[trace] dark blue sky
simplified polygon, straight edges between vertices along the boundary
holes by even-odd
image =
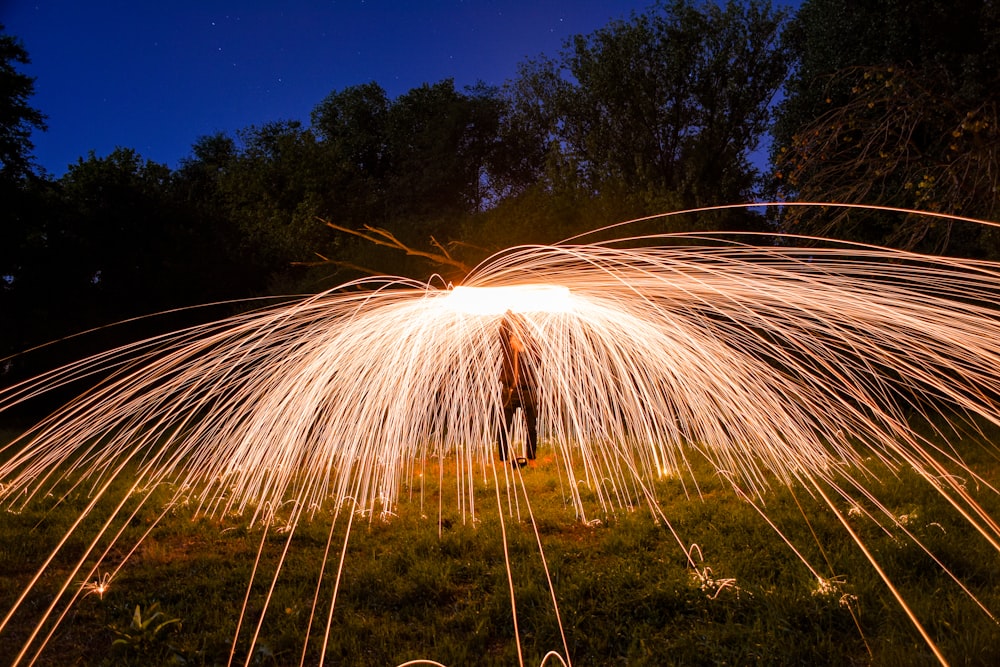
[[[228,2],[179,0],[175,2],[0,0],[0,19],[8,33],[21,39],[33,62],[24,71],[37,79],[33,105],[48,116],[49,131],[34,135],[36,161],[54,177],[92,150],[102,157],[118,146],[134,148],[147,158],[175,167],[199,136],[282,119],[308,120],[309,113],[330,91],[375,80],[393,97],[421,84],[453,77],[459,87],[482,81],[498,85],[514,77],[518,63],[542,53],[555,56],[568,36],[589,33],[615,19],[646,10],[653,0],[519,0],[511,2],[484,0],[440,0],[427,2],[388,0],[344,0],[320,2]]]

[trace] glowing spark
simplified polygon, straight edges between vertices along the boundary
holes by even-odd
[[[82,588],[85,597],[92,594],[96,594],[99,598],[103,600],[103,596],[108,589],[110,585],[113,575],[112,573],[99,574],[95,580],[83,583]]]
[[[517,248],[492,258],[452,290],[389,277],[357,282],[304,300],[239,315],[103,353],[0,392],[0,412],[70,382],[113,369],[110,377],[0,451],[0,502],[15,511],[69,485],[91,491],[89,504],[56,549],[56,553],[119,478],[131,487],[116,505],[13,663],[44,647],[47,622],[60,620],[77,598],[70,590],[72,581],[87,580],[123,534],[130,520],[163,483],[176,490],[166,509],[190,500],[196,516],[239,516],[286,536],[285,556],[299,522],[325,506],[346,517],[389,518],[401,493],[419,483],[429,457],[454,460],[458,504],[465,519],[476,522],[475,481],[492,478],[498,424],[503,424],[501,320],[508,311],[518,313],[537,353],[525,362],[537,383],[539,434],[544,448],[557,457],[580,521],[592,523],[579,489],[589,489],[601,513],[633,508],[639,497],[674,536],[699,580],[717,593],[736,584],[699,567],[656,504],[650,485],[662,476],[676,477],[697,493],[693,459],[702,459],[767,520],[760,501],[771,484],[800,484],[828,506],[886,583],[939,659],[943,658],[848,520],[862,504],[920,545],[898,517],[849,471],[867,468],[868,456],[892,469],[910,468],[946,499],[991,546],[1000,552],[1000,524],[977,503],[960,476],[989,489],[956,455],[914,432],[907,414],[962,416],[1000,425],[1000,264],[917,255],[867,246],[800,248],[717,243],[691,246],[708,235],[661,236],[638,248],[615,243]],[[53,563],[53,552],[0,620],[1,633],[29,595]],[[329,634],[340,569],[324,631]],[[99,592],[100,580],[83,585],[83,593]],[[522,511],[515,495],[508,512]],[[818,582],[825,579],[802,558]]]

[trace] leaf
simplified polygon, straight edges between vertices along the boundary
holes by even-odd
[[[132,619],[131,627],[134,629],[143,629],[142,617],[141,613],[141,609],[139,605],[137,605],[134,611]]]
[[[180,624],[181,620],[177,618],[173,618],[167,620],[160,624],[154,629],[153,634],[156,635],[162,630],[166,627],[175,624]],[[162,614],[157,614],[158,616]]]

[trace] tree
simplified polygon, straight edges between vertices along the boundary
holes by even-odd
[[[776,191],[785,197],[805,200],[877,204],[996,219],[1000,212],[1000,15],[996,3],[968,0],[958,2],[883,0],[860,7],[845,0],[811,0],[804,5],[787,35],[799,58],[776,124],[773,158]],[[936,252],[948,251],[967,255],[1000,254],[1000,245],[993,230],[920,216],[904,217],[846,211],[832,214],[793,208],[783,216],[786,230]]]
[[[510,90],[513,108],[521,111],[527,127],[544,129],[549,139],[547,175],[554,183],[577,181],[579,187],[590,192],[626,190],[644,211],[661,209],[664,204],[690,206],[750,199],[756,173],[747,159],[768,127],[770,102],[784,78],[788,60],[778,38],[786,15],[764,2],[709,4],[699,7],[685,0],[675,0],[624,21],[615,22],[590,35],[573,37],[558,60],[540,59],[524,65]]]
[[[98,157],[92,152],[72,165],[58,183],[62,214],[51,222],[44,249],[58,265],[62,288],[93,309],[91,323],[95,324],[130,315],[146,313],[172,301],[173,277],[165,268],[179,259],[173,254],[179,249],[171,240],[172,217],[167,193],[171,171],[164,165],[145,160],[133,149],[118,148],[106,157]]]
[[[184,233],[169,193],[170,171],[163,165],[143,160],[134,150],[117,149],[105,158],[92,154],[73,165],[59,181],[31,178],[26,185],[33,202],[33,215],[15,251],[16,260],[10,267],[10,283],[4,293],[3,338],[12,353],[80,331],[194,302],[202,264],[190,256],[204,247]],[[166,320],[140,322],[131,329],[114,328],[86,341],[77,339],[29,360],[19,358],[13,362],[19,372],[38,371],[50,363],[86,355],[100,348],[162,331],[154,325],[170,328]]]
[[[4,26],[0,23],[0,180],[7,182],[19,180],[31,172],[31,154],[33,147],[30,137],[33,130],[46,130],[45,116],[27,103],[34,92],[34,79],[19,72],[16,65],[26,65],[30,63],[27,52],[19,40],[12,36],[3,34]]]
[[[520,187],[518,165],[500,139],[500,126],[508,111],[498,90],[480,84],[459,92],[450,78],[437,83],[420,85],[391,101],[375,82],[332,92],[313,112],[312,121],[328,171],[329,211],[319,215],[330,220],[334,228],[375,228],[383,230],[393,247],[411,249],[409,256],[423,258],[411,263],[378,247],[384,244],[359,243],[357,235],[339,236],[341,244],[326,256],[331,262],[358,267],[378,267],[391,263],[393,272],[426,275],[428,258],[444,247],[429,252],[416,249],[434,247],[436,240],[451,241],[461,234],[463,220],[494,204],[501,196]]]
[[[390,102],[384,89],[374,81],[332,92],[313,111],[311,117],[312,128],[327,149],[334,153],[337,159],[356,172],[358,176],[378,181],[384,177],[388,161],[387,134],[387,124]]]
[[[220,179],[219,195],[226,208],[228,218],[235,223],[240,238],[234,248],[257,276],[256,289],[263,289],[270,280],[284,282],[293,262],[304,259],[325,248],[328,236],[318,218],[328,214],[340,193],[336,173],[313,132],[296,121],[281,121],[244,129],[237,134],[241,145],[237,155]]]
[[[387,206],[385,200],[390,159],[387,132],[388,115],[391,103],[384,89],[376,83],[372,82],[331,92],[312,112],[311,126],[317,137],[327,171],[327,185],[330,207],[319,214],[324,217],[330,217],[343,227],[358,227],[368,224],[381,225],[386,224]]]
[[[480,210],[487,198],[484,185],[499,128],[500,104],[495,90],[482,86],[463,93],[455,89],[453,80],[447,79],[435,84],[414,88],[395,100],[390,108],[387,124],[387,143],[390,160],[392,190],[386,193],[391,207],[391,215],[399,217],[446,217]]]
[[[6,351],[15,351],[23,339],[19,331],[22,325],[17,323],[20,301],[15,294],[17,275],[23,271],[23,250],[39,236],[45,216],[41,203],[43,184],[32,173],[32,155],[33,145],[30,139],[32,130],[45,130],[45,116],[28,104],[34,92],[34,79],[20,72],[17,67],[29,64],[28,54],[19,40],[4,33],[4,26],[0,23],[0,203],[0,309],[0,318],[5,322],[0,338],[0,357]]]
[[[180,167],[174,175],[178,185],[183,185],[180,189],[189,201],[207,204],[217,203],[215,197],[220,182],[233,167],[238,153],[235,140],[223,133],[217,133],[213,135],[202,136],[192,146],[192,155],[181,160]]]

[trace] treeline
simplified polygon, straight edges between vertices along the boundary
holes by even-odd
[[[198,139],[176,170],[148,161],[131,148],[82,157],[58,180],[36,172],[31,161],[31,131],[44,128],[44,115],[29,105],[34,82],[17,70],[29,57],[16,37],[0,35],[0,282],[0,357],[78,330],[152,312],[215,300],[319,291],[368,272],[458,278],[456,268],[379,246],[329,227],[384,229],[406,246],[433,250],[470,265],[511,244],[550,242],[612,222],[677,209],[777,197],[889,204],[996,218],[1000,201],[997,116],[1000,63],[1000,19],[994,2],[808,0],[795,16],[759,0],[719,4],[674,0],[567,42],[562,52],[525,61],[505,86],[457,88],[451,79],[417,87],[391,100],[376,81],[333,91],[316,105],[308,124],[285,120]],[[641,231],[696,229],[816,233],[927,250],[1000,258],[1000,245],[993,231],[894,216],[787,213],[781,215],[736,211],[656,222]],[[771,135],[771,166],[761,171],[753,157]]]

